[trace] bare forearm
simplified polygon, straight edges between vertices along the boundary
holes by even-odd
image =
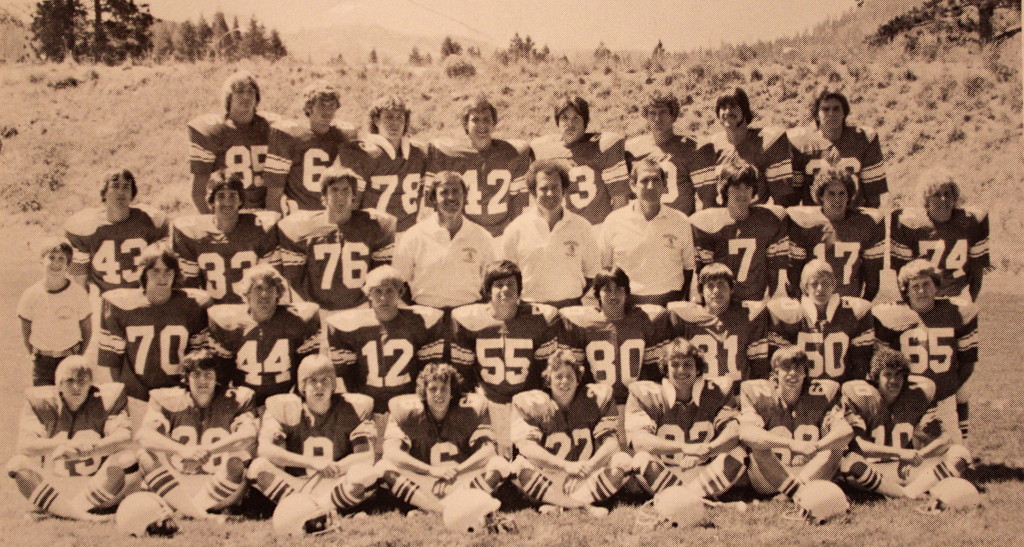
[[[542,466],[560,469],[564,469],[568,461],[558,457],[550,453],[534,441],[520,441],[515,443],[522,455],[530,461]]]
[[[621,450],[616,436],[613,433],[606,438],[588,461],[592,469],[605,465],[613,455]]]
[[[493,443],[487,443],[457,466],[456,471],[460,474],[477,469],[484,466],[489,459],[496,455],[496,451],[494,447]]]

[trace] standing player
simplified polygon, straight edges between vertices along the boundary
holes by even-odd
[[[124,497],[137,489],[141,478],[135,458],[128,449],[131,443],[131,430],[123,384],[118,383],[94,384],[92,368],[83,356],[68,356],[56,367],[56,385],[31,387],[25,390],[26,402],[20,418],[16,454],[5,466],[6,473],[16,481],[19,491],[39,510],[66,518],[84,520],[106,520],[90,511],[115,507]]]
[[[366,301],[362,288],[367,273],[374,267],[391,261],[395,226],[393,217],[355,208],[359,176],[350,169],[334,166],[324,172],[319,182],[326,211],[307,211],[290,215],[278,222],[279,246],[283,272],[291,287],[305,300],[317,303],[323,309],[329,311],[353,308]]]
[[[946,431],[959,431],[961,435],[954,435],[954,442],[964,444],[968,430],[968,408],[958,405],[956,395],[971,376],[978,358],[978,309],[976,305],[958,299],[936,298],[942,278],[938,269],[925,259],[916,259],[901,267],[898,277],[898,285],[905,303],[880,305],[873,310],[875,333],[879,342],[906,355],[910,362],[911,373],[923,376],[935,382],[935,400],[936,412]]]
[[[423,175],[425,171],[427,158],[427,145],[408,138],[410,110],[401,98],[393,95],[380,97],[370,110],[368,127],[370,134],[363,137],[361,146],[368,157],[365,174],[367,185],[361,197],[361,208],[389,214],[397,218],[396,235],[404,232],[416,222],[419,209]]]
[[[582,216],[592,224],[601,224],[610,212],[626,204],[629,191],[628,187],[623,136],[609,132],[586,132],[590,119],[589,103],[577,95],[569,95],[558,101],[554,109],[554,117],[557,127],[561,128],[561,134],[553,134],[536,138],[531,144],[533,158],[537,160],[555,158],[567,160],[572,185],[566,197],[569,210]]]
[[[85,209],[71,216],[65,223],[66,236],[74,250],[71,267],[68,272],[85,287],[87,282],[97,287],[100,295],[112,289],[138,287],[140,279],[140,262],[143,249],[168,235],[164,214],[130,206],[139,191],[134,176],[127,168],[107,173],[100,193],[103,207]]]
[[[827,168],[815,177],[811,191],[815,203],[821,206],[796,206],[786,209],[791,222],[789,226],[790,252],[789,278],[791,287],[798,287],[801,273],[806,263],[814,257],[826,260],[839,277],[837,291],[842,295],[873,300],[878,292],[885,248],[885,227],[882,216],[877,210],[853,207],[851,198],[857,190],[852,176],[849,172]]]
[[[256,113],[261,97],[259,85],[251,74],[239,72],[232,75],[224,82],[221,92],[226,113],[202,115],[188,122],[190,145],[189,159],[193,178],[192,193],[193,201],[200,215],[211,213],[207,198],[208,179],[214,172],[223,171],[228,175],[238,174],[243,184],[242,207],[248,209],[266,209],[267,190],[264,183],[263,172],[267,155],[271,121],[278,119],[276,115],[265,116]]]
[[[714,188],[715,176],[715,157],[713,147],[699,143],[691,137],[674,134],[673,125],[680,113],[679,100],[671,93],[663,94],[657,91],[648,95],[639,107],[642,116],[646,122],[648,133],[628,139],[625,144],[626,159],[632,171],[638,162],[648,158],[657,162],[666,174],[666,190],[660,197],[660,203],[690,216],[699,208],[714,206],[705,203],[697,204],[695,188]]]
[[[466,138],[440,139],[431,143],[426,172],[426,186],[430,186],[437,173],[444,171],[452,171],[461,175],[467,186],[465,213],[468,218],[487,229],[494,238],[500,236],[511,221],[518,217],[527,203],[523,178],[530,164],[525,144],[492,138],[492,133],[498,121],[496,107],[485,97],[481,96],[476,98],[466,106],[462,114],[462,122]]]
[[[261,406],[269,396],[289,391],[294,387],[296,370],[303,357],[319,352],[322,334],[318,308],[315,304],[305,302],[282,304],[281,300],[286,293],[286,284],[282,276],[269,265],[260,265],[250,269],[239,284],[245,303],[216,305],[209,309],[209,345],[220,357],[230,360],[234,386],[244,386],[254,392],[254,405]]]
[[[578,304],[600,267],[600,257],[593,228],[583,217],[564,208],[564,196],[570,184],[569,174],[563,164],[556,160],[539,160],[532,163],[526,175],[526,187],[537,204],[528,208],[506,228],[501,241],[500,258],[513,262],[522,269],[523,279],[522,296],[525,301],[549,304],[558,308]]]
[[[141,276],[143,287],[135,289],[116,289],[103,295],[103,308],[99,340],[99,365],[109,368],[114,381],[124,383],[127,396],[139,401],[148,401],[150,389],[172,387],[179,384],[181,362],[186,353],[201,346],[204,342],[208,321],[206,311],[210,298],[205,292],[195,289],[179,289],[181,271],[178,257],[164,245],[156,244],[145,249],[141,258]]]
[[[611,212],[603,225],[598,238],[604,267],[621,267],[632,280],[632,299],[637,303],[663,305],[671,301],[683,300],[687,294],[695,265],[692,228],[686,215],[673,208],[662,206],[661,198],[665,193],[667,174],[655,159],[647,158],[635,164],[629,176],[631,190],[636,199],[626,206]]]
[[[228,378],[222,362],[210,350],[202,349],[186,356],[182,363],[184,386],[153,390],[137,439],[143,450],[140,460],[148,489],[162,497],[176,510],[193,518],[210,518],[208,511],[218,511],[236,504],[245,492],[245,468],[253,458],[258,424],[253,403],[253,391],[245,387],[228,387]]]
[[[850,173],[856,182],[856,192],[849,197],[852,205],[876,208],[881,207],[881,197],[888,192],[883,155],[877,133],[870,129],[846,125],[846,119],[850,112],[850,103],[843,93],[825,89],[815,98],[811,113],[815,123],[815,127],[805,126],[789,130],[787,134],[793,149],[793,168],[799,181],[802,177],[803,203],[807,205],[814,204],[811,192],[816,175],[829,166]]]
[[[698,275],[701,268],[714,262],[723,262],[734,272],[736,279],[735,294],[741,300],[762,300],[769,294],[784,294],[788,263],[789,246],[786,215],[782,208],[771,206],[752,206],[756,194],[758,175],[754,167],[742,160],[737,160],[722,167],[718,184],[718,192],[724,205],[695,213],[690,219],[693,229],[693,239],[696,252]]]
[[[258,263],[268,262],[279,266],[275,225],[281,215],[270,211],[258,211],[251,213],[240,213],[244,191],[244,183],[239,173],[227,175],[217,171],[209,178],[213,183],[207,199],[213,208],[213,214],[178,217],[171,224],[171,239],[173,248],[180,258],[185,284],[205,289],[215,303],[239,303],[243,299],[236,291],[245,272]]]
[[[739,428],[731,377],[710,378],[701,350],[681,337],[670,342],[659,362],[664,377],[661,382],[639,381],[630,385],[625,420],[627,435],[635,451],[634,467],[638,469],[637,477],[642,487],[652,495],[678,484],[698,498],[720,496],[735,484],[745,471],[746,452],[739,446]]]

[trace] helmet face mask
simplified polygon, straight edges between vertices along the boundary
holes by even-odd
[[[297,493],[284,498],[278,505],[272,517],[272,524],[276,533],[282,536],[292,536],[319,535],[334,531],[340,526],[340,521],[332,509],[321,507],[310,495],[303,493]]]
[[[794,495],[793,500],[799,509],[799,514],[810,523],[821,524],[849,510],[850,504],[845,494],[839,486],[829,481],[815,480],[805,484]]]
[[[158,521],[149,524],[146,528],[146,532],[148,536],[169,537],[173,537],[179,530],[178,526],[171,515],[169,515]]]
[[[448,530],[461,533],[518,533],[518,528],[512,519],[496,514],[501,504],[496,498],[478,489],[472,488],[458,492],[446,499],[445,507],[443,513],[443,523]]]

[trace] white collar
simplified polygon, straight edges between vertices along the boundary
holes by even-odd
[[[389,140],[379,134],[371,134],[365,137],[365,141],[376,145],[386,152],[392,160],[395,160],[397,156],[395,149]],[[403,136],[401,140],[401,149],[403,158],[408,159],[410,154],[411,145],[408,137]]]
[[[811,298],[805,295],[801,297],[801,304],[805,317],[810,320],[815,324],[821,319],[818,315],[817,307]],[[835,312],[839,306],[841,298],[839,294],[837,293],[832,296],[827,304],[825,314],[825,320],[831,321],[834,316]]]
[[[676,394],[676,389],[667,377],[662,379],[661,386],[663,396],[665,401],[669,408],[673,407],[677,403]],[[692,386],[690,403],[691,402],[698,406],[700,405],[700,397],[704,390],[705,385],[707,381],[704,375],[700,375]]]

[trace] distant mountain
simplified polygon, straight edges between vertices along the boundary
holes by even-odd
[[[315,62],[323,62],[334,58],[340,54],[347,63],[361,63],[366,61],[372,49],[376,49],[379,60],[390,59],[397,63],[405,63],[413,47],[417,47],[422,54],[429,54],[437,61],[440,56],[440,47],[444,37],[438,36],[421,36],[396,32],[374,24],[349,24],[309,29],[281,36],[291,56],[300,60],[310,59]],[[496,49],[496,45],[462,36],[452,36],[464,49],[471,46],[479,47],[483,54],[489,55]]]

